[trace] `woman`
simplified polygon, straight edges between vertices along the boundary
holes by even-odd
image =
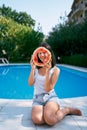
[[[61,109],[59,101],[59,99],[56,94],[54,90],[54,87],[58,79],[60,73],[60,69],[57,67],[56,66],[55,57],[53,52],[50,46],[46,43],[41,43],[40,47],[41,46],[44,47],[50,51],[51,53],[51,57],[52,57],[49,63],[47,63],[44,67],[40,67],[36,66],[31,57],[31,70],[30,75],[28,81],[29,85],[32,86],[34,85],[34,96],[32,108],[32,119],[34,123],[40,125],[45,123],[49,125],[53,125],[55,124],[64,118],[66,115],[71,114],[77,115],[80,116],[82,115],[80,110],[75,108],[66,107],[62,109]],[[41,58],[44,59],[44,55],[43,54]],[[39,55],[38,59],[40,57]]]

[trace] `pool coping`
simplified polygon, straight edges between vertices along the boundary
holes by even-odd
[[[78,70],[83,72],[87,72],[87,68],[86,67],[82,67],[70,65],[64,64],[58,64],[58,66],[62,66],[73,69]]]
[[[87,72],[87,68],[85,67],[81,67],[72,65],[64,64],[56,64],[57,66],[61,66],[73,69],[78,70],[83,72]],[[0,66],[7,66],[20,65],[30,65],[30,63],[10,63],[8,64],[0,64]]]

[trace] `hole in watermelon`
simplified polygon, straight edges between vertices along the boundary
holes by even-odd
[[[34,63],[38,66],[43,66],[51,60],[51,54],[49,50],[48,50],[44,47],[40,47],[36,49],[33,54],[33,59]]]

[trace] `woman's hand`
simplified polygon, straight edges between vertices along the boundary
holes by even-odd
[[[45,64],[44,68],[46,68],[46,72],[48,72],[51,68],[52,67],[51,63],[52,65],[51,60],[46,64]]]
[[[31,58],[30,63],[33,70],[35,70],[36,66],[33,61],[33,56],[31,56]]]

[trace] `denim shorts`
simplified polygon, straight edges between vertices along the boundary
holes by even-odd
[[[53,90],[48,93],[44,93],[36,95],[34,95],[33,102],[32,106],[40,105],[44,105],[42,106],[46,105],[47,102],[52,101],[58,103],[56,104],[60,104],[59,99],[54,90]]]

